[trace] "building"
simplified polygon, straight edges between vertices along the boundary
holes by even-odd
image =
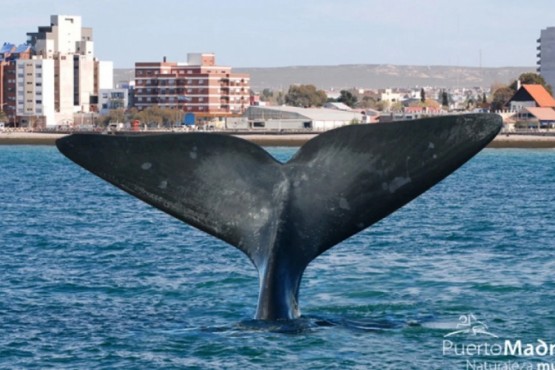
[[[8,118],[9,124],[14,125],[16,118],[16,91],[17,87],[16,68],[15,60],[26,60],[31,58],[31,49],[27,44],[23,44],[16,47],[14,44],[8,43],[4,43],[0,51],[0,110],[5,112],[5,113]]]
[[[16,90],[17,94],[16,103],[16,115],[19,119],[21,125],[28,127],[42,127],[55,125],[54,116],[54,78],[55,72],[54,67],[55,61],[52,59],[20,59],[16,61],[17,86]]]
[[[99,90],[98,100],[99,112],[101,114],[107,114],[109,110],[122,109],[127,109],[129,105],[129,100],[128,89],[124,88],[117,89],[103,89]]]
[[[37,32],[28,33],[28,41],[37,56],[55,61],[56,77],[55,81],[56,111],[61,121],[76,112],[82,112],[86,113],[95,110],[95,99],[100,89],[109,89],[113,87],[113,66],[112,62],[98,60],[94,56],[93,28],[82,27],[81,16],[51,15],[51,26],[39,27]]]
[[[319,108],[306,108],[287,106],[281,106],[275,107],[267,106],[263,107],[259,106],[251,106],[246,110],[244,120],[228,120],[227,129],[254,129],[277,130],[309,130],[322,131],[331,129],[354,123],[362,123],[365,118],[361,112],[355,111],[344,111],[335,109]]]
[[[215,62],[215,55],[208,53],[188,54],[187,63],[167,62],[165,58],[162,62],[135,62],[135,79],[134,104],[139,110],[156,105],[163,108],[178,109],[193,113],[198,117],[219,117],[240,114],[249,106],[250,86],[250,75],[232,73],[231,67],[217,66]]]
[[[555,111],[553,108],[539,107],[526,107],[516,114],[515,119],[514,128],[519,129],[550,129],[555,128]]]
[[[511,111],[518,112],[524,108],[531,107],[555,108],[555,100],[543,86],[538,84],[522,84],[508,103]]]
[[[326,102],[323,107],[328,109],[332,109],[344,111],[352,111],[352,108],[345,104],[341,102]]]
[[[386,89],[381,93],[380,98],[380,100],[386,102],[390,104],[394,103],[399,102],[404,99],[402,94],[397,92],[393,92],[392,89]]]
[[[547,90],[542,85],[534,84],[525,84],[520,86],[508,103],[508,104],[513,115],[505,120],[506,128],[509,132],[515,129],[549,129],[555,127],[555,100]]]
[[[28,39],[25,45],[14,49],[5,43],[0,54],[0,78],[2,91],[0,104],[4,104],[6,113],[14,116],[12,123],[26,127],[43,127],[72,124],[74,120],[74,114],[78,112],[85,113],[96,111],[97,98],[99,90],[113,88],[113,62],[100,61],[94,57],[94,46],[92,28],[82,27],[80,16],[52,15],[50,19],[50,26],[39,26],[37,32],[27,32]],[[14,93],[16,98],[10,99],[9,93]],[[15,73],[10,77],[8,73]]]
[[[537,41],[539,45],[537,46],[538,54],[538,68],[537,70],[547,83],[553,87],[555,87],[555,27],[549,27],[541,31],[540,37]]]

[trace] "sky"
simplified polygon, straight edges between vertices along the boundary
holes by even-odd
[[[196,0],[0,0],[0,42],[24,43],[27,34],[50,24],[50,14],[80,15],[84,26],[93,28],[96,58],[114,61],[114,68],[132,68],[135,62],[161,61],[165,55],[169,61],[186,62],[188,52],[215,52],[217,64],[235,67],[266,67],[358,64],[434,65],[482,67],[503,67],[507,66],[534,67],[537,61],[537,40],[542,29],[555,25],[555,0],[466,0],[462,1],[442,0]]]

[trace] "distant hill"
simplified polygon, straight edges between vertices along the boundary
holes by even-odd
[[[256,91],[260,91],[265,88],[269,88],[273,90],[287,90],[291,84],[313,84],[322,89],[371,88],[430,86],[450,88],[459,87],[474,87],[478,86],[488,88],[495,83],[509,84],[522,73],[535,71],[535,67],[509,67],[487,68],[443,66],[413,66],[391,65],[339,65],[335,66],[301,66],[258,68],[233,68],[234,72],[251,74],[251,88]],[[133,79],[133,69],[114,69],[114,82],[127,81]]]

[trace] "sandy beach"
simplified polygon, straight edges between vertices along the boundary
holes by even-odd
[[[488,147],[495,148],[555,148],[555,136],[500,134],[494,140]],[[53,133],[13,132],[0,132],[0,145],[53,145],[57,139],[67,134]],[[253,142],[262,146],[301,146],[309,140],[316,136],[316,134],[250,134],[248,135],[236,135],[236,136]]]

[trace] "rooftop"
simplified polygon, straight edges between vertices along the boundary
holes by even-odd
[[[543,86],[538,84],[523,84],[521,88],[525,90],[532,97],[539,107],[555,107],[555,100]]]

